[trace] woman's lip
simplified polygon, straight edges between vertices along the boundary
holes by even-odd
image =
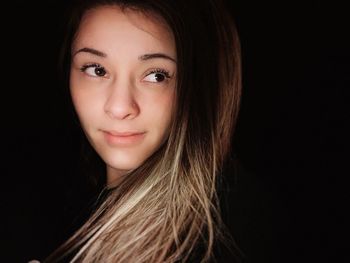
[[[143,140],[145,133],[146,132],[118,132],[104,131],[104,136],[107,143],[112,146],[131,146],[139,143]]]
[[[137,132],[131,131],[125,132],[109,131],[105,131],[105,132],[110,134],[111,135],[121,137],[125,137],[130,136],[143,134],[145,132]]]

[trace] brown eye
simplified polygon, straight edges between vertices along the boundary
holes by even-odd
[[[107,74],[105,68],[97,64],[89,64],[91,65],[86,65],[81,68],[81,71],[89,75],[89,76],[98,77],[103,77]]]
[[[164,81],[165,80],[165,76],[163,74],[159,73],[155,73],[154,75],[154,79],[158,82]]]
[[[105,76],[106,72],[104,69],[104,68],[101,67],[101,68],[96,67],[94,70],[94,73],[98,76],[103,77],[101,76]]]
[[[153,82],[157,83],[162,82],[169,78],[170,78],[170,76],[168,72],[164,70],[156,70],[152,71],[143,79],[148,82]]]

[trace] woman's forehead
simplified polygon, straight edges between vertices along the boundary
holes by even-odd
[[[151,37],[147,38],[157,44],[171,46],[175,49],[175,44],[174,37],[171,30],[162,18],[158,15],[148,12],[143,12],[132,9],[122,9],[117,6],[101,6],[89,10],[84,14],[76,35],[76,40],[97,41],[101,39],[108,40],[108,36],[118,35],[119,39],[124,36],[127,38],[133,35],[135,39],[133,40],[137,41],[137,36],[141,36],[140,31],[144,32]]]

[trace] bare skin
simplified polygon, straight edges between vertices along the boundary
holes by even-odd
[[[121,11],[118,7],[104,6],[88,11],[84,16],[72,48],[72,59],[70,81],[70,89],[73,103],[84,131],[89,141],[96,151],[106,163],[108,184],[114,183],[120,180],[125,174],[141,165],[148,157],[154,153],[167,138],[172,118],[175,93],[176,53],[174,38],[169,29],[161,21],[131,10]]]

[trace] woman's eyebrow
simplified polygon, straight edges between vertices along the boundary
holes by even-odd
[[[88,53],[101,57],[108,57],[106,56],[108,55],[103,52],[92,48],[84,47],[86,48],[82,48],[77,51],[72,55],[73,57],[77,54],[81,52],[85,52]]]
[[[152,59],[158,58],[162,58],[165,59],[170,60],[175,63],[176,63],[176,60],[173,58],[163,53],[153,53],[149,54],[146,54],[139,56],[139,60],[143,60],[141,61]]]
[[[149,54],[145,54],[138,57],[138,59],[143,61],[157,58],[161,58],[165,59],[170,60],[175,63],[176,63],[176,60],[173,58],[163,53],[153,53]],[[106,55],[104,52],[91,48],[85,47],[80,49],[73,54],[73,58],[76,54],[83,52],[89,53],[100,57],[107,57],[107,53]]]

